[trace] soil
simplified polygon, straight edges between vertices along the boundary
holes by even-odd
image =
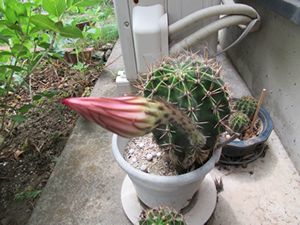
[[[259,118],[255,121],[254,126],[252,131],[250,128],[249,128],[245,130],[245,131],[241,133],[240,137],[235,140],[241,141],[242,140],[247,140],[253,137],[259,136],[259,135],[263,130],[263,124],[260,118]]]
[[[2,133],[2,136],[6,135],[5,141],[0,146],[0,225],[22,225],[26,224],[37,201],[59,157],[74,126],[78,116],[59,103],[63,97],[78,96],[88,96],[90,93],[103,68],[104,61],[94,60],[84,68],[76,68],[60,60],[43,61],[31,78],[31,95],[29,89],[23,86],[18,90],[16,95],[11,94],[5,99],[0,99],[1,102],[9,102],[9,105],[18,108],[26,103],[31,103],[31,96],[40,96],[33,103],[35,106],[26,114],[27,118],[26,121],[17,126],[9,133]],[[11,124],[7,123],[8,128]]]
[[[263,130],[263,124],[260,118],[259,118],[255,121],[254,126],[252,131],[250,128],[245,131],[242,135],[241,139],[244,140],[246,140],[256,136],[260,136],[259,135]]]
[[[172,165],[170,160],[169,160],[167,151],[159,147],[155,141],[152,134],[148,134],[141,137],[134,138],[130,140],[124,151],[124,159],[128,162],[134,167],[144,172],[159,175],[169,176],[178,175],[175,169]]]

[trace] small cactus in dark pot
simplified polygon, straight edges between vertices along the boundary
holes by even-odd
[[[232,114],[229,119],[229,127],[235,132],[240,133],[242,132],[249,126],[250,120],[247,115],[242,112],[239,112],[239,111]]]
[[[243,96],[242,98],[238,99],[235,105],[235,109],[238,111],[240,111],[247,115],[250,119],[252,118],[256,110],[257,106],[257,100],[251,96]]]
[[[143,211],[140,216],[139,225],[186,225],[183,216],[175,211],[165,207],[160,207],[156,209],[152,209],[145,211]]]

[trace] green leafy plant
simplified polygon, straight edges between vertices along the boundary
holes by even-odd
[[[1,0],[0,3],[0,62],[0,97],[1,101],[0,108],[0,133],[7,132],[9,133],[15,124],[23,122],[26,118],[25,114],[34,106],[33,101],[33,93],[31,89],[31,75],[37,68],[45,57],[50,57],[55,55],[53,48],[56,40],[60,37],[74,38],[77,39],[83,38],[82,32],[75,26],[65,23],[64,19],[67,13],[73,10],[77,7],[89,7],[98,3],[97,1],[67,0],[31,0],[27,1],[15,0]],[[8,104],[7,99],[13,99],[17,91],[20,86],[24,86],[28,88],[31,99],[31,103],[18,107],[13,107]]]
[[[154,70],[140,86],[144,93],[145,97],[98,98],[70,98],[63,101],[64,104],[69,106],[89,120],[93,121],[113,132],[125,137],[130,137],[141,136],[147,133],[153,132],[158,144],[169,152],[169,156],[179,173],[183,173],[199,166],[206,162],[219,142],[218,138],[224,130],[223,124],[229,115],[230,111],[227,92],[223,82],[218,74],[219,66],[196,56],[186,55],[179,57],[166,60]]]
[[[144,209],[140,215],[139,224],[140,225],[186,225],[183,215],[180,214],[174,210],[172,210],[166,207],[160,207],[156,209],[145,210]]]

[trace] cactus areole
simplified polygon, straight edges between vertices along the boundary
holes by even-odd
[[[209,157],[216,142],[218,136],[223,130],[223,122],[230,113],[228,98],[228,94],[223,82],[218,75],[219,67],[215,64],[210,63],[202,60],[198,57],[188,55],[163,61],[159,67],[149,74],[147,80],[140,85],[144,97],[139,97],[135,96],[114,98],[70,98],[63,100],[63,103],[79,113],[87,119],[92,121],[113,132],[127,138],[143,135],[153,131],[157,143],[168,150],[170,158],[180,173],[187,171],[195,164],[202,165]]]

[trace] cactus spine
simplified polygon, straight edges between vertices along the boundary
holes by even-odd
[[[206,138],[206,144],[202,148],[202,153],[206,149],[206,156],[210,154],[219,134],[224,131],[222,121],[229,115],[230,111],[228,100],[228,94],[223,81],[218,77],[219,66],[194,55],[183,55],[176,58],[169,58],[163,61],[153,72],[149,73],[146,80],[141,86],[142,92],[145,97],[153,99],[161,99],[172,104],[176,108],[180,110],[190,118],[196,125],[198,130],[201,131]],[[202,164],[208,157],[201,157],[197,154],[193,145],[192,137],[191,133],[175,123],[168,124],[159,126],[153,132],[156,140],[159,145],[168,147],[171,160],[177,168],[187,169],[196,162]]]
[[[249,126],[250,120],[247,115],[242,112],[239,112],[239,111],[232,114],[229,119],[229,127],[235,132],[240,133],[242,132]]]
[[[139,225],[186,225],[183,216],[175,211],[165,207],[160,207],[157,209],[151,209],[147,211],[143,211],[140,216]]]
[[[235,109],[238,111],[240,111],[247,115],[250,119],[252,118],[254,114],[257,107],[257,100],[251,96],[244,96],[238,100],[235,105]]]

